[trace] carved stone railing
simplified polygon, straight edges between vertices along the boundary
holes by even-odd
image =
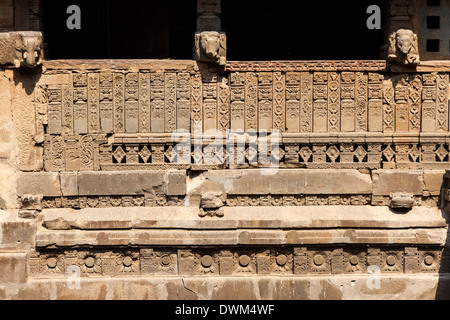
[[[44,164],[47,171],[110,170],[241,168],[266,167],[251,141],[265,132],[280,132],[280,139],[267,150],[268,162],[277,162],[281,167],[374,169],[383,168],[416,168],[433,169],[444,168],[450,164],[448,136],[449,124],[449,73],[428,72],[390,73],[383,61],[229,62],[221,73],[219,69],[188,61],[169,62],[157,61],[116,61],[78,62],[50,61],[45,63],[46,71],[37,86],[40,109],[48,109],[47,114],[37,114],[38,123],[46,124],[44,147]],[[227,146],[230,131],[247,139],[242,145]],[[213,163],[205,161],[207,154],[213,154]],[[215,138],[198,140],[211,135]]]

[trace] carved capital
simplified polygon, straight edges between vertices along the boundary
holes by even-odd
[[[420,62],[418,47],[418,36],[412,30],[404,29],[400,29],[390,35],[389,40],[389,45],[388,60],[394,62],[398,62],[407,65],[418,65]]]
[[[34,68],[42,64],[43,56],[43,40],[42,33],[40,32],[20,31],[22,32],[10,32],[0,33],[0,65],[5,67],[20,68]]]
[[[210,31],[206,31],[195,34],[195,38],[194,59],[201,62],[214,62],[222,66],[226,65],[226,53],[227,49],[226,38],[226,34],[222,32]]]

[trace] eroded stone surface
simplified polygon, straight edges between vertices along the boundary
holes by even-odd
[[[387,170],[378,170],[373,172],[373,195],[389,195],[392,193],[399,192],[410,193],[414,195],[423,195],[423,174],[421,171],[407,170],[409,171]]]
[[[273,173],[269,170],[261,170],[211,171],[206,176],[207,180],[222,184],[227,194],[231,195],[262,194],[266,195],[271,194],[293,195],[300,194],[371,194],[371,179],[369,175],[363,174],[355,170],[316,170],[312,171],[306,170],[278,170]]]

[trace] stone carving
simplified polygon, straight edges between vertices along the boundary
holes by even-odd
[[[403,193],[399,192],[401,193],[395,193],[391,194],[391,199],[390,208],[395,209],[411,209],[414,205],[414,199],[412,194],[407,193]]]
[[[399,62],[408,65],[416,65],[420,63],[420,60],[418,48],[418,38],[416,34],[412,31],[407,29],[400,29],[390,35],[389,43],[388,61]]]
[[[303,275],[310,274],[365,274],[368,266],[378,266],[382,273],[429,273],[439,271],[442,252],[440,247],[381,247],[364,249],[337,246],[321,248],[309,247],[280,248],[276,247],[238,250],[225,248],[199,249],[184,249],[164,250],[157,248],[143,248],[139,251],[117,249],[113,251],[79,249],[75,251],[46,250],[37,252],[28,258],[28,264],[31,278],[49,278],[62,276],[70,266],[77,265],[80,269],[82,277],[97,276],[136,276],[143,274],[150,276],[170,275],[223,276],[229,276],[247,274],[261,276],[287,274]]]
[[[347,61],[260,61],[256,62],[238,61],[227,62],[224,69],[228,72],[259,72],[275,70],[282,72],[341,72],[350,70],[354,72],[381,72],[386,71],[386,62],[378,60],[349,60]]]
[[[38,114],[39,121],[48,124],[46,133],[54,135],[69,134],[172,133],[177,129],[196,131],[200,134],[209,130],[220,130],[223,135],[230,129],[245,131],[258,130],[276,130],[289,133],[380,132],[445,132],[448,125],[448,73],[395,74],[390,79],[377,72],[268,72],[234,72],[228,75],[213,76],[173,71],[169,72],[97,73],[92,72],[68,74],[74,79],[72,84],[52,84],[41,86],[34,102],[41,107],[43,100],[48,110],[45,120]]]
[[[21,68],[21,67],[32,68],[42,65],[43,57],[43,42],[42,33],[29,31],[16,32],[0,33],[0,64],[6,67]]]
[[[226,38],[226,34],[222,32],[212,31],[203,31],[203,32],[195,34],[195,38],[194,59],[201,62],[214,62],[221,66],[225,66],[226,62],[226,53],[227,49]]]
[[[245,126],[245,89],[246,79],[245,74],[241,73],[231,73],[230,76],[230,99],[231,117],[230,121],[231,129],[235,130],[239,130],[244,132]]]

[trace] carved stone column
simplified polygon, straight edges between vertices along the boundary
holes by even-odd
[[[201,62],[214,62],[222,66],[226,64],[226,34],[221,31],[221,21],[220,17],[221,9],[221,0],[197,0],[197,30],[195,37],[194,60]]]
[[[414,0],[386,0],[385,21],[385,44],[381,52],[381,57],[397,63],[410,64],[414,65],[420,63],[419,58],[417,34],[417,30],[414,30],[413,15],[414,17]]]

